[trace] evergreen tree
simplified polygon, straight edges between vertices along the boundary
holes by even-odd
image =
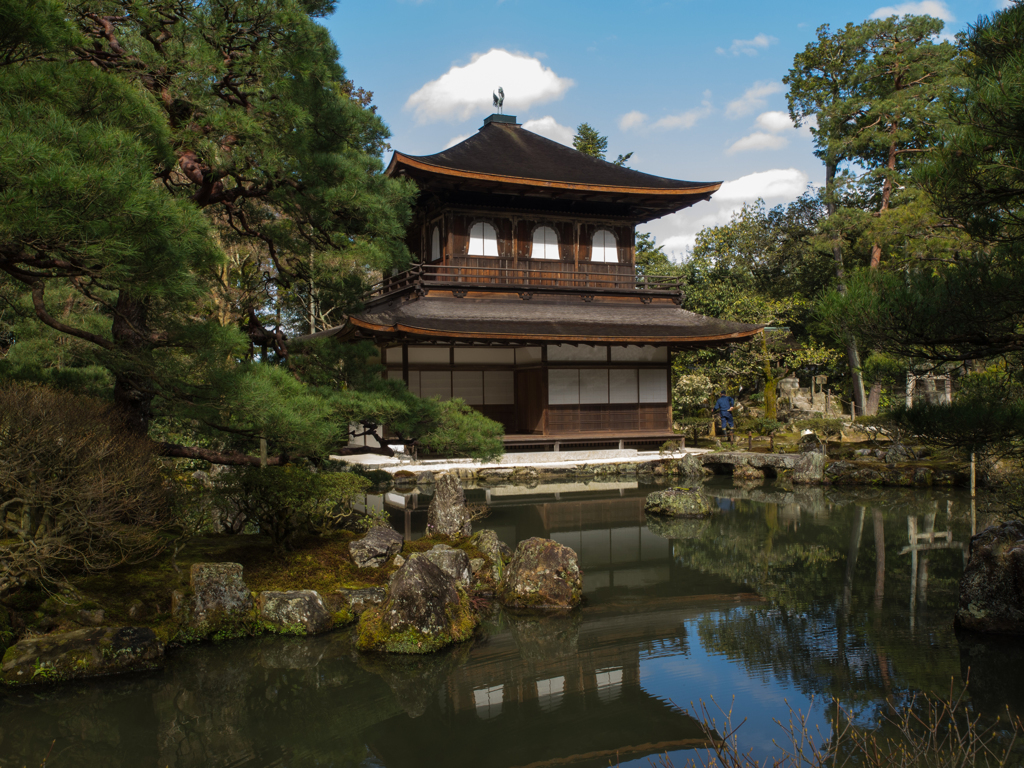
[[[335,323],[355,308],[367,277],[409,261],[403,238],[415,189],[410,183],[384,178],[380,156],[389,134],[365,94],[346,79],[326,30],[312,18],[329,11],[332,3],[312,0],[207,0],[185,4],[171,0],[0,0],[0,256],[0,293],[5,351],[3,376],[90,385],[112,397],[136,433],[148,434],[154,417],[199,428],[207,447],[164,444],[164,454],[251,465],[260,439],[268,441],[276,464],[296,455],[318,454],[347,442],[348,425],[392,397],[421,414],[404,436],[411,441],[430,433],[444,413],[369,374],[369,355],[336,348],[319,356],[320,365],[339,369],[323,380],[301,378],[316,366],[298,362],[286,339],[332,311]],[[494,425],[479,416],[483,430]]]
[[[951,45],[933,41],[942,28],[942,21],[926,16],[891,17],[847,26],[833,34],[826,24],[817,30],[817,40],[794,58],[794,66],[786,77],[790,114],[796,124],[810,123],[817,155],[825,164],[825,201],[828,219],[822,230],[830,242],[839,294],[846,292],[848,266],[843,259],[858,243],[870,268],[879,268],[883,254],[905,257],[908,241],[914,244],[910,252],[942,250],[946,240],[935,235],[941,229],[927,198],[909,179],[910,172],[922,155],[934,147],[941,115],[941,98],[952,85],[955,51]],[[834,316],[838,336],[844,339],[857,413],[869,412],[861,370],[861,358],[853,333],[841,316]],[[893,215],[894,206],[903,208]]]
[[[600,135],[596,129],[585,122],[579,125],[573,139],[573,147],[577,150],[593,157],[604,160],[606,155],[608,145],[608,141],[607,137]]]

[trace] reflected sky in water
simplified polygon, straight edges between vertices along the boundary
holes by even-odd
[[[476,642],[427,657],[366,656],[354,652],[350,631],[310,639],[280,638],[192,648],[174,654],[165,672],[0,697],[0,767],[38,765],[56,739],[48,766],[232,766],[441,766],[643,765],[667,751],[678,766],[707,742],[693,711],[701,700],[732,710],[742,746],[760,757],[776,753],[771,741],[785,736],[771,720],[789,720],[789,708],[811,713],[811,724],[828,733],[827,700],[837,695],[867,723],[887,694],[945,689],[971,665],[977,705],[993,710],[1022,694],[1005,670],[1022,668],[1018,647],[956,638],[951,623],[967,534],[967,499],[959,492],[908,490],[849,491],[742,486],[718,480],[703,489],[720,513],[708,521],[647,520],[643,500],[652,489],[632,482],[470,490],[470,500],[489,503],[492,514],[476,526],[493,528],[509,545],[531,536],[548,536],[577,550],[584,573],[585,607],[569,616],[514,615],[496,609],[485,619]],[[366,500],[390,510],[394,526],[411,539],[423,535],[430,495],[424,491]]]

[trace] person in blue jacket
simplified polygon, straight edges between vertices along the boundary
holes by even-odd
[[[735,405],[735,399],[727,395],[724,389],[714,404],[714,410],[720,415],[721,425],[723,432],[731,436],[734,426],[733,416],[732,411]]]

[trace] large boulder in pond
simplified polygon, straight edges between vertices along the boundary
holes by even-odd
[[[503,575],[497,591],[497,597],[504,605],[515,608],[569,609],[579,604],[582,598],[582,573],[579,569],[577,555],[572,549],[549,539],[534,537],[520,542]]]
[[[387,596],[381,605],[370,608],[364,612],[359,622],[357,647],[361,650],[400,653],[429,653],[451,644],[469,639],[476,624],[476,618],[471,609],[465,591],[458,588],[454,579],[425,557],[411,558],[395,574],[389,586]]]
[[[258,608],[260,618],[274,627],[277,631],[287,631],[310,635],[323,633],[333,628],[333,618],[320,595],[312,590],[268,591],[259,593]]]
[[[37,636],[23,639],[7,649],[0,667],[0,680],[10,685],[22,685],[46,683],[158,668],[163,664],[164,649],[152,629],[128,627],[81,628],[72,632]]]
[[[453,539],[466,538],[471,532],[470,513],[466,506],[463,489],[456,475],[450,472],[446,472],[437,477],[433,497],[429,505],[426,532],[426,536],[441,536]]]
[[[242,564],[224,562],[220,563],[195,563],[190,567],[190,593],[173,592],[172,597],[172,615],[180,624],[194,628],[213,627],[247,618],[253,607],[252,596],[243,579],[243,569]]]
[[[969,560],[960,582],[959,603],[955,624],[964,629],[989,633],[1024,635],[1024,521],[1010,521],[980,532],[971,539]]]
[[[411,555],[410,560],[418,558],[425,558],[437,566],[464,588],[468,588],[471,582],[472,571],[469,557],[466,552],[460,549],[455,549],[443,543],[439,543],[430,550]]]
[[[401,551],[403,544],[403,538],[401,534],[387,526],[375,526],[359,539],[352,541],[349,545],[350,556],[357,567],[364,568],[376,568],[384,566],[390,559]]]
[[[711,516],[713,509],[711,505],[700,489],[677,487],[654,492],[648,495],[645,504],[645,512],[649,515],[656,515],[673,518],[690,519],[703,519]]]

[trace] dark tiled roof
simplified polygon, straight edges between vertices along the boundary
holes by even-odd
[[[389,168],[389,174],[403,164],[415,167],[429,166],[438,173],[473,174],[592,187],[607,187],[692,194],[710,194],[719,188],[721,182],[694,182],[665,178],[622,167],[593,157],[528,131],[515,124],[492,122],[483,126],[475,135],[439,153],[426,156],[409,156],[396,152]]]
[[[711,345],[743,340],[760,330],[759,326],[709,318],[669,304],[662,305],[603,301],[585,302],[581,300],[561,301],[536,297],[527,302],[519,299],[428,297],[412,301],[397,301],[381,305],[352,316],[350,324],[369,333],[393,333],[426,338],[455,338],[530,341],[575,341],[583,343],[653,343]]]

